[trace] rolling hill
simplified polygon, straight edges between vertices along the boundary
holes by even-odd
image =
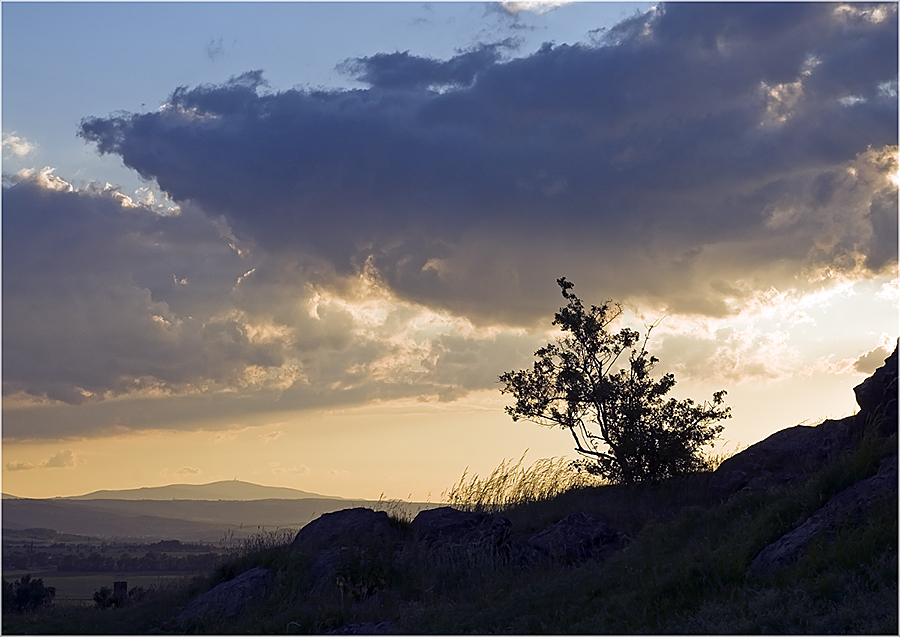
[[[4,494],[2,505],[3,530],[50,529],[62,533],[107,538],[126,538],[147,540],[176,539],[183,541],[217,541],[227,533],[233,533],[237,537],[246,536],[264,529],[289,528],[298,529],[322,514],[357,506],[372,506],[374,502],[326,496],[285,487],[271,487],[235,480],[196,485],[182,484],[119,490],[103,490],[72,497],[40,499],[21,498]],[[400,507],[415,512],[429,505],[402,503]]]
[[[68,500],[175,500],[227,500],[242,501],[272,499],[282,499],[295,500],[308,498],[343,500],[343,498],[318,494],[285,487],[272,487],[236,480],[229,480],[196,485],[190,484],[175,484],[158,487],[143,487],[135,489],[111,490],[101,490],[82,495],[62,498]]]
[[[227,500],[187,500],[47,499],[8,499],[3,501],[3,531],[39,528],[49,528],[61,533],[107,538],[152,540],[177,539],[185,542],[196,541],[216,542],[231,530],[237,537],[246,536],[263,529],[288,528],[298,529],[321,514],[349,507],[373,504],[334,499],[305,498],[292,500],[276,499],[249,501]]]

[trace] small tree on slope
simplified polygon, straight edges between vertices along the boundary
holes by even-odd
[[[650,326],[642,342],[637,331],[625,327],[615,334],[608,331],[608,326],[622,314],[621,306],[610,302],[587,309],[572,291],[573,284],[563,278],[557,280],[567,304],[555,316],[554,322],[565,335],[537,351],[533,369],[508,372],[500,376],[504,394],[512,394],[516,402],[505,409],[514,421],[528,420],[544,426],[558,426],[569,430],[575,441],[576,451],[587,459],[582,466],[614,483],[656,482],[665,478],[701,470],[707,466],[700,449],[718,437],[724,427],[717,422],[730,417],[730,407],[724,407],[725,390],[715,392],[711,402],[697,404],[690,400],[664,399],[676,382],[672,373],[655,380],[650,375],[658,359],[648,354],[646,347],[650,333],[657,324]],[[627,350],[628,361],[619,366],[619,360]]]

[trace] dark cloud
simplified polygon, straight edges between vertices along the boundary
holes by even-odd
[[[69,402],[82,402],[163,384],[177,387],[199,382],[231,382],[248,364],[277,365],[282,358],[276,348],[253,346],[226,304],[234,284],[245,267],[214,224],[199,213],[187,211],[177,216],[161,216],[141,206],[125,207],[109,192],[91,193],[49,189],[30,179],[3,190],[4,229],[3,240],[4,394],[18,392]]]
[[[223,42],[223,38],[220,36],[217,40],[212,38],[206,43],[205,48],[207,56],[211,61],[216,61],[224,55],[225,49]]]
[[[373,271],[349,278],[337,276],[328,265],[311,259],[265,252],[237,241],[224,221],[206,216],[190,203],[169,216],[129,201],[114,189],[93,187],[78,191],[45,170],[3,188],[4,231],[3,236],[3,350],[4,436],[10,439],[67,437],[164,426],[178,428],[294,409],[313,409],[400,398],[453,400],[472,390],[493,387],[497,366],[522,363],[508,337],[473,334],[420,307],[397,302]]]
[[[125,202],[113,189],[74,189],[46,174],[10,180],[3,190],[4,437],[21,438],[196,424],[200,413],[211,423],[280,410],[319,408],[411,397],[447,401],[495,385],[496,374],[525,364],[541,341],[501,327],[545,325],[560,300],[555,278],[566,275],[585,299],[646,303],[662,312],[725,317],[773,286],[789,287],[836,273],[864,278],[897,266],[897,24],[895,4],[676,3],[634,16],[585,44],[546,46],[511,59],[512,43],[481,45],[443,61],[402,53],[377,53],[342,65],[365,86],[355,90],[272,90],[257,70],[223,84],[177,88],[160,111],[87,118],[80,136],[157,184],[182,207],[176,216]],[[30,400],[47,401],[41,410],[18,406]]]
[[[479,73],[500,62],[502,49],[515,49],[516,45],[511,39],[498,43],[480,46],[445,61],[419,57],[406,52],[401,53],[379,54],[372,56],[347,60],[338,66],[340,70],[377,89],[414,90],[431,90],[466,87],[471,86]]]
[[[713,312],[721,305],[702,268],[753,275],[762,257],[744,249],[746,261],[699,265],[710,247],[736,241],[745,246],[778,245],[763,258],[793,262],[795,275],[816,249],[820,258],[846,264],[850,248],[839,241],[823,251],[813,235],[823,205],[809,204],[807,224],[786,229],[767,225],[767,209],[790,194],[795,181],[832,180],[864,152],[897,144],[897,119],[896,76],[897,24],[894,5],[746,4],[675,3],[634,17],[607,31],[601,45],[547,45],[529,56],[502,60],[499,45],[483,46],[442,62],[405,53],[377,54],[343,64],[369,87],[350,91],[267,91],[257,71],[222,85],[178,89],[160,112],[87,119],[80,134],[158,184],[178,201],[193,201],[211,214],[223,214],[238,234],[270,251],[314,254],[346,273],[373,262],[399,295],[481,319],[526,323],[545,313],[557,274],[586,279],[591,292],[620,297],[661,296],[673,305],[695,297],[694,311]],[[894,238],[881,231],[851,246],[874,271],[897,262]],[[872,202],[866,224],[890,228],[891,193],[880,193],[888,208]]]

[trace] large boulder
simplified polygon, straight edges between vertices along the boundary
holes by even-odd
[[[897,496],[898,456],[894,455],[883,460],[876,475],[861,481],[843,490],[830,499],[824,506],[797,527],[763,549],[751,563],[750,572],[757,575],[768,572],[789,564],[801,556],[812,540],[831,531],[840,524],[847,521],[857,522],[864,517],[877,499],[888,496],[895,500]]]
[[[294,548],[304,548],[312,550],[335,547],[392,543],[401,539],[401,533],[391,522],[386,512],[359,507],[325,514],[303,527],[297,534],[291,545]]]
[[[568,516],[528,539],[528,545],[548,557],[567,563],[577,563],[592,559],[602,559],[618,549],[627,538],[622,534],[611,529],[604,518],[586,513],[577,513]]]
[[[511,522],[501,515],[460,511],[449,507],[441,507],[420,512],[409,526],[417,540],[436,546],[466,546],[480,549],[495,550],[507,544],[511,528]]]
[[[376,579],[361,577],[357,571],[380,561],[386,551],[390,551],[392,546],[403,539],[403,534],[391,521],[386,512],[359,507],[324,514],[301,529],[291,544],[292,548],[306,552],[313,558],[308,572],[317,585],[336,586],[351,593],[355,597],[363,598],[373,594],[384,584]]]
[[[249,601],[262,598],[274,579],[274,574],[271,569],[258,567],[245,572],[230,580],[221,583],[210,590],[193,599],[177,617],[176,622],[184,626],[205,616],[213,616],[225,619],[231,619],[240,613]]]

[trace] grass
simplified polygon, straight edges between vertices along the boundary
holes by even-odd
[[[564,458],[540,459],[527,468],[522,466],[527,450],[516,463],[505,460],[487,477],[481,478],[476,474],[467,477],[468,468],[463,474],[459,482],[443,493],[443,500],[450,505],[463,510],[483,512],[499,512],[530,503],[548,501],[568,491],[603,484],[597,477],[578,470],[571,461]]]
[[[523,468],[523,459],[505,462],[486,478],[465,475],[445,496],[461,508],[501,512],[513,522],[514,539],[522,539],[571,513],[581,511],[600,514],[632,538],[626,547],[602,562],[588,562],[575,567],[543,563],[527,565],[469,548],[434,549],[409,541],[401,545],[364,546],[340,552],[334,578],[315,580],[309,573],[316,556],[288,547],[288,537],[271,533],[252,540],[224,566],[206,578],[156,588],[146,601],[117,611],[53,608],[35,615],[3,618],[4,633],[43,632],[177,632],[171,619],[192,595],[257,565],[273,568],[276,580],[264,600],[231,622],[213,618],[191,628],[202,633],[322,633],[347,623],[392,620],[401,632],[419,634],[504,633],[630,634],[635,633],[831,633],[898,634],[897,493],[882,496],[863,520],[847,520],[815,540],[798,560],[779,571],[759,576],[748,575],[749,564],[761,549],[800,523],[842,489],[876,473],[881,459],[897,451],[897,436],[880,437],[871,426],[857,447],[820,468],[806,480],[765,492],[741,492],[724,499],[711,488],[709,474],[685,476],[655,485],[616,486],[579,483],[562,460],[550,459]],[[398,528],[404,528],[409,520],[397,519]]]

